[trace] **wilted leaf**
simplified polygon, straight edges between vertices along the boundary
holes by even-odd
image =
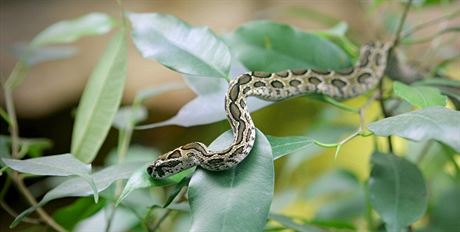
[[[427,207],[427,203],[428,199],[426,185],[422,175],[418,168],[412,163],[404,159],[391,154],[384,154],[376,152],[372,155],[371,162],[372,166],[371,175],[369,181],[369,190],[371,206],[379,213],[386,225],[387,231],[400,231],[420,218],[424,213]]]
[[[418,86],[409,86],[404,84],[400,82],[394,82],[393,87],[395,95],[399,96],[411,104],[419,108],[425,108],[431,106],[446,106],[447,98],[443,95],[441,93],[438,89],[432,87]]]
[[[75,41],[81,37],[86,36],[94,35],[98,35],[106,33],[111,30],[114,25],[114,21],[108,14],[96,12],[71,20],[58,22],[50,26],[38,34],[32,41],[30,46],[36,47],[51,44],[55,44],[70,43]]]
[[[125,36],[122,30],[112,39],[94,70],[86,86],[79,105],[75,123],[73,129],[71,148],[71,153],[84,162],[89,163],[95,158],[110,128],[113,119],[119,106],[123,92],[127,61],[127,50]]]
[[[430,107],[421,110],[410,112],[387,118],[374,122],[368,125],[368,129],[380,136],[384,136],[395,135],[418,141],[422,140],[431,139],[437,140],[450,146],[459,152],[460,152],[460,112],[440,107]]]
[[[171,15],[156,13],[130,13],[129,16],[133,28],[132,37],[136,46],[144,57],[155,60],[173,70],[189,75],[227,78],[230,66],[231,58],[230,52],[227,46],[207,27],[193,27],[181,20]]]
[[[247,158],[234,168],[226,171],[215,172],[198,169],[192,177],[189,186],[188,194],[191,208],[192,224],[190,231],[261,231],[266,223],[271,201],[273,196],[274,182],[273,157],[271,151],[269,142],[262,133],[258,130],[255,144]],[[214,141],[209,148],[212,150],[218,150],[226,148],[233,140],[232,133],[226,132]]]

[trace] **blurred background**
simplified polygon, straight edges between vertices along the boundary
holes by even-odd
[[[306,31],[317,31],[329,29],[339,21],[345,21],[349,27],[349,38],[358,45],[369,40],[391,38],[390,27],[400,17],[402,6],[399,1],[390,1],[379,4],[374,1],[326,0],[195,0],[132,0],[123,2],[125,10],[133,12],[162,12],[176,16],[194,26],[206,25],[219,35],[230,32],[245,22],[261,19],[267,19],[287,23]],[[23,83],[14,93],[14,102],[16,107],[21,137],[45,137],[54,142],[46,154],[57,154],[69,152],[75,110],[86,82],[113,33],[100,36],[85,37],[70,45],[77,52],[70,58],[42,63],[34,66]],[[14,52],[20,44],[29,41],[46,27],[58,21],[76,18],[91,12],[104,12],[119,18],[119,9],[115,1],[103,0],[98,1],[88,0],[1,0],[0,21],[0,73],[2,81],[9,75],[17,60]],[[314,124],[320,119],[327,120],[328,118],[352,125],[358,125],[358,116],[330,107],[324,111],[325,104],[303,98],[297,98],[272,105],[253,114],[256,125],[266,134],[278,136],[289,135],[302,135],[314,129]],[[282,191],[284,185],[305,186],[330,168],[344,167],[352,171],[362,180],[369,174],[368,159],[372,149],[372,141],[365,138],[357,138],[344,147],[338,159],[333,161],[334,150],[326,150],[301,165],[282,184],[277,177],[277,191]],[[164,152],[187,142],[198,141],[208,144],[229,127],[225,120],[214,124],[187,128],[172,126],[134,132],[133,143],[152,147]],[[172,82],[183,82],[180,75],[151,60],[144,59],[131,42],[129,46],[127,79],[122,104],[130,104],[138,91],[146,87]],[[195,97],[192,91],[183,89],[163,94],[148,101],[149,117],[146,122],[162,121],[172,116],[186,103]],[[411,25],[434,18],[460,7],[459,1],[447,6],[440,4],[420,9],[416,7],[410,12],[407,23]],[[314,212],[317,202],[298,202],[285,210],[293,214],[310,215]],[[113,149],[117,141],[117,130],[112,130],[93,166],[101,164],[106,154]],[[410,47],[406,54],[408,59],[420,57],[432,44],[428,43]],[[456,19],[421,31],[420,35],[429,34],[449,25],[459,25],[460,21]],[[7,196],[9,202],[17,201],[16,210],[23,210],[28,205],[11,190]],[[12,218],[1,211],[0,231],[5,231]],[[458,39],[452,47],[440,53],[459,53],[460,43]],[[371,107],[369,121],[379,112],[376,105]],[[440,57],[428,57],[420,66],[426,66]],[[48,204],[51,208],[66,205],[65,200]],[[1,121],[1,134],[8,134],[6,123]],[[359,98],[350,101],[350,105],[360,105],[364,100]],[[460,66],[452,65],[452,72],[458,74]],[[398,149],[405,149],[404,143],[397,143]],[[2,93],[0,101],[4,108],[4,101]],[[276,166],[280,166],[287,161],[282,160]]]

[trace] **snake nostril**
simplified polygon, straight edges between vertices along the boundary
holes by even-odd
[[[147,168],[147,172],[150,176],[151,174],[152,176],[153,168],[152,166],[148,166]]]

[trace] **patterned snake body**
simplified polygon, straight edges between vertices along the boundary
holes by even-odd
[[[225,100],[225,108],[234,136],[233,143],[227,148],[221,151],[210,151],[203,143],[195,142],[184,145],[162,155],[152,164],[147,168],[148,174],[157,179],[161,179],[197,165],[209,170],[216,171],[225,170],[234,167],[244,159],[252,149],[255,139],[256,130],[247,107],[246,99],[249,95],[271,101],[277,101],[299,95],[318,93],[338,99],[346,99],[360,95],[377,85],[384,73],[386,66],[388,53],[393,44],[376,41],[367,44],[360,49],[360,61],[353,67],[339,71],[322,71],[313,69],[289,70],[275,73],[255,72],[244,74],[230,82],[228,91]]]

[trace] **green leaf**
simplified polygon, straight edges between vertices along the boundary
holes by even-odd
[[[153,97],[162,94],[166,92],[177,90],[185,89],[186,87],[184,84],[180,83],[168,83],[159,86],[155,86],[143,89],[138,92],[135,98],[134,102],[136,103],[140,103],[150,97]]]
[[[139,145],[132,145],[127,149],[125,160],[124,158],[123,163],[147,163],[151,162],[153,157],[157,157],[159,153],[159,151],[150,147],[143,146]],[[105,164],[108,165],[115,165],[119,164],[118,150],[115,147],[114,149],[110,151],[105,160]]]
[[[418,168],[412,163],[404,159],[391,154],[384,154],[376,152],[372,156],[371,161],[372,167],[369,182],[369,186],[370,202],[372,206],[380,215],[385,223],[388,231],[400,231],[418,220],[424,213],[427,207],[427,203],[428,199],[426,185],[422,175]]]
[[[20,152],[21,157],[27,154],[28,154],[33,157],[41,156],[43,154],[44,150],[51,148],[53,144],[52,141],[46,138],[19,138]],[[3,135],[0,135],[0,139],[7,144],[11,144],[11,137]],[[9,153],[9,150],[8,152],[5,153]]]
[[[14,221],[11,223],[10,228],[12,228],[19,224],[20,221],[38,208],[43,206],[48,202],[55,199],[66,197],[72,197],[87,196],[92,194],[92,190],[85,181],[80,178],[72,178],[62,183],[45,194],[45,195],[38,204],[34,206],[29,208],[16,217]],[[97,191],[100,192],[108,188],[111,184],[117,180],[128,179],[136,169],[138,169],[141,164],[139,163],[129,163],[127,164],[122,164],[105,168],[91,175],[96,185]]]
[[[116,203],[116,206],[134,190],[141,188],[152,187],[156,187],[176,184],[180,182],[184,178],[192,173],[195,169],[189,169],[182,172],[176,174],[166,179],[162,180],[156,180],[149,176],[146,170],[148,165],[144,165],[143,167],[139,169],[135,172],[133,174],[129,179]]]
[[[104,140],[107,135],[121,100],[124,85],[127,61],[127,52],[126,41],[123,30],[112,39],[92,74],[86,86],[79,105],[72,136],[71,153],[84,162],[89,163],[93,161]]]
[[[84,36],[87,36],[104,34],[111,30],[115,23],[113,19],[108,15],[104,13],[95,12],[86,15],[72,20],[58,22],[50,26],[38,34],[31,42],[31,46],[36,47],[51,44],[55,44],[70,43],[75,41]]]
[[[411,104],[419,108],[425,108],[431,106],[445,106],[447,101],[446,96],[442,95],[440,91],[437,88],[421,86],[408,86],[403,83],[395,81],[393,85],[394,94],[402,98]]]
[[[24,160],[6,159],[2,159],[5,164],[11,168],[19,172],[28,173],[36,175],[57,176],[68,176],[75,175],[79,176],[87,182],[93,192],[95,201],[98,202],[98,193],[94,181],[89,174],[91,170],[91,165],[84,163],[77,159],[71,154],[63,154],[61,155],[57,155],[35,158]]]
[[[128,15],[133,27],[132,37],[135,44],[138,49],[144,57],[155,60],[173,70],[190,75],[227,78],[230,66],[231,56],[229,49],[208,27],[193,27],[181,20],[171,15],[156,13],[129,13]]]
[[[262,133],[258,130],[255,144],[247,158],[241,162],[238,166],[230,170],[215,172],[197,169],[190,182],[188,194],[191,208],[192,224],[190,231],[261,231],[266,223],[274,189],[274,175],[273,158],[269,142]],[[233,140],[233,136],[231,132],[225,132],[210,145],[210,150],[220,150],[226,148]]]
[[[359,180],[356,175],[349,171],[340,169],[328,172],[316,180],[311,184],[306,192],[306,197],[309,198],[323,197],[328,195],[330,196],[348,194],[354,192],[360,188]]]
[[[278,222],[287,228],[292,229],[298,232],[319,232],[324,231],[314,226],[304,223],[305,224],[300,224],[296,222],[292,219],[286,216],[277,214],[270,214],[269,216],[271,220],[277,221]]]
[[[460,204],[460,187],[457,183],[453,183],[445,192],[443,192],[433,207],[430,220],[429,227],[429,231],[443,232],[444,231],[456,231],[460,226],[460,207],[458,207]]]
[[[277,159],[287,154],[299,151],[306,148],[307,147],[314,145],[314,140],[309,139],[308,137],[300,136],[278,137],[268,135],[266,136],[271,145],[274,158],[275,159]]]
[[[409,139],[419,141],[429,139],[433,139],[442,142],[460,152],[460,112],[440,107],[429,107],[424,109],[403,114],[383,119],[372,123],[368,125],[368,129],[376,134],[376,135],[383,136],[395,135]]]
[[[226,40],[237,58],[249,69],[253,71],[261,71],[274,72],[289,69],[311,68],[326,69],[341,69],[352,65],[347,56],[342,50],[332,43],[321,37],[312,33],[303,32],[286,24],[277,23],[268,21],[256,21],[245,24],[232,33]]]
[[[85,197],[77,200],[70,205],[60,209],[53,213],[53,217],[58,224],[62,226],[67,230],[72,231],[77,224],[78,223],[83,220],[90,217],[96,213],[100,210],[106,205],[106,201],[103,199],[95,204],[91,198]]]

